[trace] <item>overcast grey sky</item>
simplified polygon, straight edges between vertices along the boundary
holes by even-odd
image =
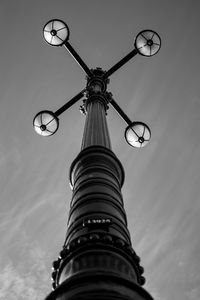
[[[56,259],[64,241],[71,193],[68,181],[69,166],[79,152],[85,117],[79,113],[80,101],[60,117],[60,130],[54,136],[47,138],[40,137],[32,130],[32,119],[39,110],[48,109],[54,111],[85,87],[85,76],[83,72],[64,48],[52,48],[43,41],[42,32],[43,25],[52,18],[63,19],[70,27],[70,42],[90,68],[100,67],[108,69],[132,49],[135,37],[142,29],[152,29],[158,32],[162,39],[162,48],[158,54],[150,58],[143,57],[138,55],[130,62],[112,76],[108,90],[112,92],[115,99],[132,120],[144,121],[151,127],[152,139],[146,148],[137,151],[124,141],[125,124],[111,107],[108,112],[108,120],[113,150],[124,165],[126,178],[123,190],[124,199],[133,246],[140,256],[147,281],[145,288],[158,300],[192,300],[200,299],[200,217],[200,179],[200,134],[199,129],[200,113],[199,50],[200,46],[199,33],[199,1],[192,0],[150,0],[64,0],[34,0],[1,0],[0,7],[1,46],[0,51],[0,230],[1,249],[0,254],[0,299],[18,300],[41,300],[51,289],[51,262]]]

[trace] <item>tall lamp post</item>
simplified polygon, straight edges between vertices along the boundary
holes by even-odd
[[[59,126],[59,116],[65,111],[82,98],[84,98],[80,109],[86,116],[85,125],[80,153],[72,163],[70,170],[70,183],[72,187],[72,197],[68,221],[68,227],[64,244],[57,260],[53,262],[52,284],[53,290],[46,299],[50,300],[54,299],[67,300],[77,299],[82,300],[97,298],[101,300],[110,299],[130,299],[134,300],[153,299],[143,287],[146,279],[142,276],[144,271],[140,264],[140,259],[132,248],[130,236],[127,225],[127,220],[121,190],[124,180],[124,171],[120,162],[112,151],[106,119],[107,112],[110,103],[128,125],[125,131],[125,137],[128,144],[136,148],[144,147],[149,142],[151,135],[149,127],[142,122],[132,122],[112,97],[111,93],[107,91],[110,76],[132,58],[138,54],[145,56],[153,56],[159,51],[161,44],[160,36],[152,30],[143,30],[136,36],[133,50],[107,71],[104,71],[100,68],[90,70],[69,42],[69,28],[63,21],[55,19],[50,21],[44,26],[43,33],[45,41],[52,46],[62,46],[67,49],[87,75],[87,83],[85,88],[55,112],[47,111],[41,111],[34,118],[33,125],[36,132],[43,136],[51,136],[56,132]]]

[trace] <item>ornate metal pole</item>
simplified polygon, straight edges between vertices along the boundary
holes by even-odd
[[[100,300],[152,300],[151,296],[142,286],[145,282],[143,275],[143,268],[140,264],[140,259],[132,247],[121,190],[124,180],[124,170],[116,155],[112,152],[106,117],[110,102],[128,125],[125,134],[127,142],[134,147],[140,148],[146,145],[150,138],[150,130],[147,125],[141,122],[132,122],[107,91],[108,77],[116,71],[138,53],[145,56],[152,56],[160,50],[160,38],[154,31],[144,30],[137,35],[134,49],[106,72],[98,68],[91,71],[69,43],[69,28],[63,21],[55,19],[48,22],[44,28],[44,39],[52,46],[64,46],[72,55],[87,75],[87,87],[79,93],[54,113],[49,111],[43,111],[37,114],[33,122],[36,132],[44,136],[49,136],[55,133],[59,126],[58,116],[84,96],[86,97],[80,110],[85,113],[86,118],[81,150],[79,154],[73,162],[70,169],[70,181],[73,192],[68,220],[68,227],[65,242],[57,260],[53,262],[52,284],[53,292],[48,295],[46,300],[91,300],[95,299]]]
[[[55,271],[53,272],[54,286],[55,290],[45,300],[57,299],[64,300],[78,299],[82,300],[95,298],[102,299],[145,299],[152,300],[152,297],[141,287],[144,283],[143,270],[139,263],[140,259],[132,248],[130,236],[127,226],[127,220],[124,208],[121,190],[124,180],[124,171],[120,162],[111,150],[111,146],[106,119],[106,113],[110,99],[110,94],[105,91],[102,87],[106,86],[106,82],[98,76],[94,76],[92,82],[89,81],[89,90],[85,104],[86,119],[81,151],[70,167],[70,181],[73,191],[69,214],[67,235],[65,244],[58,260],[54,263]]]

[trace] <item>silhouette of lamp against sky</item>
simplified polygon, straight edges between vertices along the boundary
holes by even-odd
[[[53,264],[52,280],[53,292],[45,299],[89,299],[93,298],[104,299],[152,299],[149,293],[141,287],[145,282],[143,275],[143,268],[139,265],[140,259],[131,246],[130,234],[128,230],[121,189],[124,181],[124,171],[120,162],[112,151],[106,119],[106,114],[110,103],[128,125],[125,131],[125,138],[128,144],[136,148],[144,147],[149,141],[151,137],[151,131],[145,123],[137,121],[132,122],[113,98],[111,93],[106,90],[109,82],[109,77],[137,54],[148,57],[155,55],[159,51],[161,44],[161,39],[155,31],[149,30],[143,30],[136,36],[133,50],[109,69],[105,71],[100,68],[90,69],[85,63],[69,42],[69,28],[63,21],[55,19],[46,23],[43,29],[43,35],[45,40],[49,45],[57,47],[62,46],[66,48],[87,75],[86,87],[56,111],[45,110],[38,113],[33,120],[33,125],[36,132],[43,136],[51,136],[59,129],[59,116],[83,97],[83,103],[80,107],[81,112],[85,114],[86,118],[82,142],[81,151],[72,164],[70,170],[70,181],[73,193],[70,208],[67,233],[63,248],[57,260]]]

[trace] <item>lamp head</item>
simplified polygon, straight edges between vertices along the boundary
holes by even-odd
[[[39,135],[46,136],[50,136],[54,134],[58,129],[59,125],[59,119],[53,112],[46,110],[38,113],[35,117],[33,121],[33,126],[35,130]]]
[[[150,30],[143,30],[137,35],[135,40],[135,44],[134,44],[136,49],[140,55],[147,56],[149,57],[154,55],[160,50],[161,44],[161,39],[159,35],[154,31]]]
[[[69,29],[66,23],[58,19],[55,19],[48,21],[45,25],[43,29],[43,36],[46,42],[52,46],[62,46],[69,38]]]
[[[125,138],[128,144],[132,146],[133,147],[140,148],[145,146],[149,141],[151,137],[151,132],[149,128],[145,123],[141,122],[133,122],[126,128],[125,133]]]

